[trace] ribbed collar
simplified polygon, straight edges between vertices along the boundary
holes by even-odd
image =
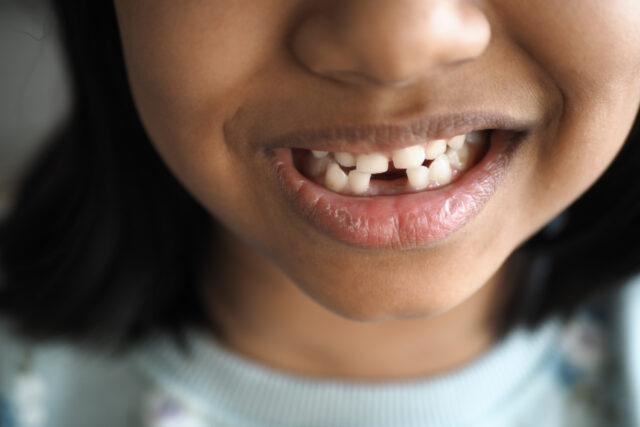
[[[138,361],[154,382],[198,406],[211,419],[224,418],[233,425],[270,426],[407,426],[423,425],[446,426],[468,425],[472,420],[481,419],[498,406],[505,405],[518,389],[526,388],[527,382],[535,380],[538,372],[548,368],[547,362],[555,355],[559,321],[551,320],[532,332],[521,328],[514,330],[482,356],[463,368],[451,373],[419,380],[386,382],[364,382],[317,379],[294,375],[271,369],[230,351],[208,337],[192,332],[188,339],[192,351],[188,357],[167,338],[159,337],[154,339],[140,351]]]

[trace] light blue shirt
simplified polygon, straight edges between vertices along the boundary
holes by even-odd
[[[20,371],[27,345],[4,332],[0,337],[0,390],[5,399],[0,404],[0,427],[13,427],[21,416],[16,406],[16,382],[36,376],[44,387],[44,393],[32,384],[21,398],[41,407],[45,427],[87,427],[152,426],[156,427],[249,426],[333,426],[540,427],[639,426],[640,342],[640,280],[624,289],[605,312],[585,309],[566,323],[551,318],[535,330],[515,329],[481,357],[457,371],[428,378],[394,382],[366,382],[312,379],[273,370],[232,352],[195,331],[189,334],[190,354],[183,354],[167,337],[157,337],[129,355],[113,359],[61,344],[35,347],[32,359],[32,369],[26,374]]]

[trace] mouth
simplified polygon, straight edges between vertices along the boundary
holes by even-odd
[[[314,228],[333,239],[363,249],[407,249],[435,244],[451,235],[473,219],[486,205],[500,184],[515,150],[527,133],[522,125],[510,128],[479,128],[463,130],[449,129],[432,137],[411,133],[410,138],[394,136],[367,140],[358,134],[357,140],[347,141],[338,137],[311,139],[302,147],[299,139],[291,139],[288,146],[271,148],[269,152],[282,189],[293,211]]]

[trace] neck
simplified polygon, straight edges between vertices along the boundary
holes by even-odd
[[[220,341],[230,349],[273,368],[300,375],[365,380],[385,380],[414,378],[447,372],[467,364],[485,352],[497,339],[495,318],[499,310],[501,274],[496,275],[474,295],[458,306],[442,314],[428,318],[393,320],[382,322],[357,322],[336,315],[304,294],[278,269],[258,253],[228,234],[224,239],[216,239],[222,246],[217,252],[224,255],[224,259],[218,258],[212,266],[215,273],[207,274],[206,301]]]

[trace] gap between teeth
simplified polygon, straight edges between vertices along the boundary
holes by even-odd
[[[363,154],[340,152],[332,153],[324,151],[312,151],[312,156],[309,167],[310,173],[315,176],[324,173],[324,186],[333,191],[342,193],[348,190],[353,194],[358,195],[366,194],[370,187],[372,175],[388,172],[390,160],[396,169],[405,169],[409,188],[415,191],[449,184],[457,171],[465,171],[469,166],[471,156],[469,147],[483,143],[485,138],[482,132],[473,132],[469,134],[457,136],[448,140],[435,140],[393,151],[390,155],[378,152]],[[431,162],[428,167],[423,165],[426,160]],[[346,172],[342,168],[355,168]]]

